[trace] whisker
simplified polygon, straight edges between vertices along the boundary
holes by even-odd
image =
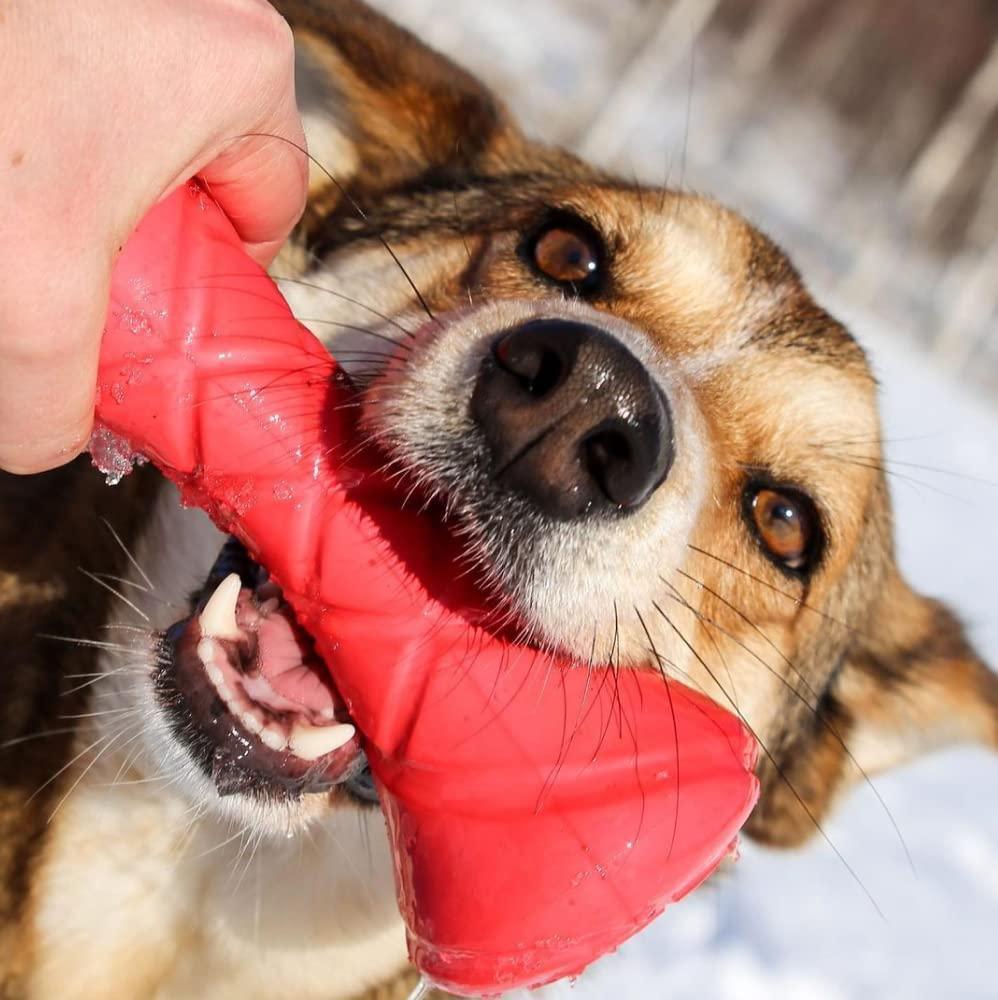
[[[130,779],[128,782],[121,780],[141,754],[143,748],[140,742],[135,748],[126,753],[115,775],[109,783],[109,788],[122,784],[134,784],[139,782],[143,779]],[[123,745],[122,749],[139,740],[143,733],[141,729]],[[161,780],[165,779],[165,775],[153,776]]]
[[[730,686],[733,700],[738,704],[737,691],[734,679],[720,646],[708,630],[705,634],[722,664]],[[665,595],[678,602],[692,613],[700,620],[715,624],[685,599],[673,585],[660,576],[659,579],[669,587],[673,593]]]
[[[108,530],[126,557],[145,582],[150,591],[154,591],[156,589],[153,583],[142,567],[139,564],[119,534],[108,519],[102,516],[101,519]]]
[[[116,708],[99,710],[90,712],[66,714],[59,716],[59,720],[76,720],[130,714],[138,710],[133,706],[130,705]]]
[[[62,642],[76,646],[94,648],[125,653],[135,653],[140,651],[140,647],[99,640],[45,633],[36,633],[36,638]]]
[[[169,774],[161,774],[141,778],[129,779],[125,780],[117,778],[110,783],[108,787],[128,787],[136,785],[151,784],[155,784],[174,780],[174,776]],[[134,758],[127,763],[131,764]],[[121,773],[126,769],[122,768]]]
[[[79,786],[86,776],[99,761],[121,737],[143,724],[144,720],[140,719],[132,727],[124,729],[117,733],[104,745],[87,765],[59,801],[48,816],[47,822],[50,824],[61,808]]]
[[[336,327],[340,329],[348,330],[383,341],[400,351],[407,352],[411,350],[410,346],[387,335],[363,326],[321,317],[294,317],[297,322],[304,324],[312,323]],[[258,317],[241,317],[239,323],[254,321],[273,323],[273,316],[260,316]]]
[[[678,733],[678,726],[669,679],[664,669],[664,665],[668,662],[659,654],[649,630],[638,608],[634,606],[634,610],[654,656],[667,693],[672,721],[673,740],[676,766],[676,795],[672,829],[667,857],[671,857],[678,829],[680,801],[680,755]]]
[[[145,594],[149,593],[148,587],[142,583],[114,574],[103,572],[99,572],[94,574],[102,579],[115,582],[125,586],[133,587]]]
[[[106,623],[99,626],[100,630],[118,630],[131,632],[147,636],[149,635],[149,629],[144,627],[123,623]]]
[[[200,860],[225,847],[235,840],[244,836],[248,828],[242,827],[229,837],[199,853],[192,856],[189,860]]]
[[[71,679],[86,676],[90,676],[90,679],[68,689],[61,693],[61,697],[66,697],[95,685],[104,679],[108,679],[112,677],[127,673],[138,672],[135,668],[128,667],[110,671],[103,672],[99,672],[93,675],[65,675],[67,679]]]
[[[882,919],[886,920],[885,915],[870,892],[841,852],[831,840],[821,823],[791,781],[768,747],[731,698],[705,660],[659,605],[654,600],[651,604],[707,673],[724,696],[737,716],[753,736],[781,780],[789,790],[808,817],[818,832],[831,849]]]
[[[342,293],[319,284],[315,282],[311,282],[301,278],[295,278],[288,276],[270,275],[272,279],[280,283],[285,282],[308,288],[340,299],[358,307],[400,330],[407,337],[414,338],[415,334],[396,319],[381,312],[367,304]],[[309,320],[298,320],[302,322],[309,322]]]
[[[899,466],[932,473],[975,483],[993,488],[998,488],[998,481],[992,480],[971,474],[929,465],[891,458],[887,458],[882,460],[884,466]],[[840,456],[846,458],[873,461],[879,461],[875,457],[864,455],[854,455],[850,453],[840,453]],[[823,445],[816,445],[820,449],[825,450]],[[922,485],[928,485],[916,480]]]
[[[87,754],[110,737],[106,735],[101,735],[77,754],[64,764],[29,796],[27,802],[31,802],[38,794],[55,781],[67,770]]]
[[[32,741],[49,737],[65,735],[73,733],[77,731],[77,727],[62,727],[41,732],[32,733],[12,738],[0,743],[0,751]]]
[[[339,180],[320,162],[301,145],[286,137],[264,132],[245,132],[236,138],[246,137],[267,138],[285,142],[293,147],[308,158],[338,190],[341,196],[363,222],[370,224],[370,219],[356,200]],[[426,301],[423,295],[391,246],[380,233],[374,232],[374,237],[382,246],[402,273],[420,305],[432,322],[439,323]]]
[[[714,620],[705,615],[682,596],[670,582],[662,580],[674,593],[669,595],[685,606],[699,619],[712,626],[734,642],[763,666],[786,687],[789,692],[811,711],[815,719],[835,740],[871,790],[894,829],[912,872],[917,874],[915,863],[904,836],[895,818],[872,779],[855,757],[836,727],[819,709],[821,697],[804,675],[763,630],[731,602],[682,570],[676,571],[715,597],[742,619],[767,643],[788,666],[814,700],[814,706],[775,669],[745,643]]]
[[[696,552],[719,563],[792,602],[797,607],[806,610],[855,635],[865,638],[871,638],[868,634],[807,603],[801,598],[786,592],[768,581],[733,563],[692,543],[687,543],[687,547]]]
[[[902,474],[890,469],[887,465],[875,460],[866,461],[841,455],[828,454],[828,458],[841,464],[849,465],[874,471],[910,486],[929,490],[934,493],[945,498],[964,504],[970,504],[968,498],[950,493],[915,477]]]
[[[79,566],[78,570],[90,579],[119,599],[146,621],[150,621],[149,616],[142,611],[134,603],[105,581],[101,580],[99,576]]]

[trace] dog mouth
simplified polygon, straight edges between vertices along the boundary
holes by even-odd
[[[275,798],[296,798],[309,793],[328,793],[339,786],[354,798],[370,802],[376,797],[359,739],[346,707],[308,634],[299,626],[278,585],[233,537],[224,545],[201,591],[192,598],[193,613],[167,630],[164,641],[166,655],[157,680],[157,692],[175,735],[222,796],[240,793]]]

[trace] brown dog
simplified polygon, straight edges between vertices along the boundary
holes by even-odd
[[[440,499],[501,612],[515,617],[531,640],[600,661],[669,671],[743,716],[762,742],[762,797],[747,830],[768,844],[795,845],[810,837],[833,803],[855,781],[946,742],[998,742],[998,686],[947,609],[910,591],[895,567],[873,380],[862,351],[844,328],[813,302],[784,253],[735,214],[706,199],[624,182],[522,136],[499,102],[475,80],[354,0],[292,0],[281,5],[299,42],[299,92],[316,167],[306,218],[274,269],[296,310],[351,372],[364,428],[400,475],[400,499],[413,487]],[[0,980],[4,997],[316,997],[385,996],[405,987],[404,947],[380,819],[359,757],[317,779],[314,762],[331,759],[322,713],[305,698],[290,704],[261,662],[239,664],[226,700],[196,651],[177,642],[178,625],[201,613],[203,630],[251,627],[232,602],[291,630],[279,593],[247,556],[224,539],[146,468],[112,490],[82,461],[33,479],[0,478],[0,721]],[[205,605],[227,571],[240,574],[241,591]],[[232,733],[250,750],[230,767]]]

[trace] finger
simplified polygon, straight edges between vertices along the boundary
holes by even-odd
[[[266,267],[272,260],[303,212],[307,195],[308,169],[304,134],[296,112],[292,110],[272,133],[247,136],[236,140],[229,149],[200,172],[211,193],[229,217],[251,255]]]
[[[42,293],[22,308],[11,308],[3,317],[4,330],[0,330],[0,469],[21,474],[40,472],[67,463],[85,448],[92,427],[100,338],[108,283],[97,281],[88,290],[88,295],[68,298],[64,295]],[[67,322],[72,322],[73,330],[67,330]]]

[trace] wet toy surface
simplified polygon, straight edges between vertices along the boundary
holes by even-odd
[[[116,267],[100,371],[97,423],[128,443],[122,452],[145,455],[178,485],[186,502],[203,507],[223,530],[236,534],[279,583],[327,665],[362,735],[393,845],[399,901],[414,962],[433,982],[462,995],[491,995],[576,974],[597,957],[611,950],[709,875],[728,852],[757,795],[754,741],[736,718],[701,695],[653,673],[586,667],[518,646],[482,627],[481,601],[454,560],[453,540],[434,516],[402,508],[400,495],[356,454],[349,386],[322,345],[294,320],[276,287],[244,253],[226,217],[194,183],[157,205],[132,238]]]

